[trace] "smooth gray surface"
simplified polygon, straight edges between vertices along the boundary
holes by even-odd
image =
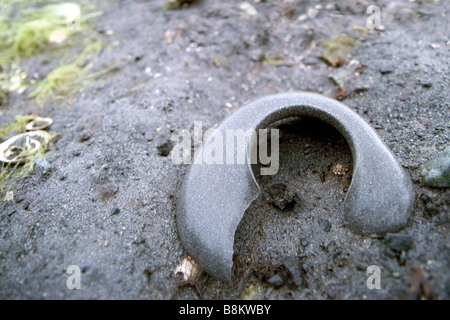
[[[350,109],[335,100],[314,93],[288,93],[265,97],[243,107],[226,119],[217,129],[225,136],[225,129],[241,129],[245,130],[265,128],[276,121],[290,117],[303,115],[318,118],[336,127],[346,139],[352,151],[354,166],[352,182],[345,200],[345,218],[349,228],[359,234],[381,234],[400,230],[408,221],[413,200],[413,195],[411,182],[388,149],[369,125]],[[184,182],[179,198],[177,217],[178,230],[185,249],[203,268],[211,276],[226,281],[231,281],[234,234],[245,211],[259,193],[259,187],[254,178],[249,159],[249,141],[246,143],[247,164],[224,165],[218,164],[193,164]],[[211,138],[202,145],[203,151],[213,142]],[[226,153],[223,152],[223,163],[226,163]]]

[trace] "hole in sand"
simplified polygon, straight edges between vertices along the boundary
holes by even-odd
[[[279,121],[272,127],[280,129],[279,152],[280,156],[278,174],[271,176],[260,176],[260,163],[253,166],[254,175],[261,188],[260,195],[247,210],[235,234],[234,255],[234,279],[238,284],[245,277],[252,275],[264,282],[280,270],[282,256],[302,256],[302,250],[317,252],[324,243],[329,243],[337,233],[343,232],[343,204],[347,190],[350,184],[353,168],[351,151],[344,137],[333,127],[322,121],[307,117]]]

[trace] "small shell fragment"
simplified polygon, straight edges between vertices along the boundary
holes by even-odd
[[[0,162],[11,163],[22,163],[30,160],[40,151],[46,148],[52,137],[50,134],[45,131],[38,130],[24,133],[17,135],[0,144]]]
[[[63,3],[56,6],[55,5],[55,9],[54,13],[59,17],[65,21],[68,25],[73,23],[79,21],[81,16],[81,10],[79,5],[74,3]]]
[[[13,201],[14,199],[14,192],[12,191],[8,191],[5,196],[4,201]]]
[[[48,39],[49,44],[55,46],[59,46],[63,44],[69,37],[69,30],[66,28],[61,28],[52,31],[49,36],[49,41]]]
[[[53,119],[49,118],[40,117],[38,116],[27,124],[25,128],[28,131],[41,130],[45,129],[49,127],[53,124]]]
[[[196,262],[192,260],[193,259],[188,256],[186,256],[177,267],[175,271],[175,276],[179,273],[183,273],[183,281],[188,282],[192,282],[196,280],[202,273],[203,271]]]
[[[346,174],[347,173],[349,169],[344,166],[341,164],[336,164],[332,169],[332,170],[335,175],[339,175],[342,176]]]

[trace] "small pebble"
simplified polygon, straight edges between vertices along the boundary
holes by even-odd
[[[83,142],[87,141],[91,138],[90,134],[86,133],[81,133],[83,134],[79,135],[77,140],[79,141],[77,142]]]
[[[309,244],[309,242],[304,238],[302,239],[301,239],[299,248],[297,254],[299,258],[305,258],[307,256],[306,252],[306,248]]]
[[[303,152],[304,155],[308,155],[312,150],[312,148],[311,147],[307,147]]]
[[[163,157],[167,157],[170,153],[173,147],[173,145],[170,140],[165,142],[161,143],[157,145],[157,147],[158,155]]]
[[[437,187],[446,188],[450,187],[450,147],[448,147],[435,158],[424,165],[421,173],[425,184],[432,187]]]
[[[383,75],[387,74],[392,73],[395,69],[393,65],[386,64],[379,67],[379,72]]]
[[[287,256],[283,257],[282,262],[284,266],[288,272],[294,283],[297,287],[301,287],[305,284],[304,283],[305,272],[302,265],[297,257],[290,256]]]
[[[40,157],[37,157],[33,160],[34,164],[34,169],[37,175],[42,176],[46,175],[47,174],[51,171],[51,166],[49,162],[45,159]]]
[[[25,196],[22,195],[17,197],[16,196],[15,201],[16,203],[20,203],[25,200]]]
[[[319,63],[319,59],[315,56],[311,55],[308,55],[302,59],[303,63],[306,65],[317,65]]]
[[[269,287],[267,291],[266,292],[265,296],[264,297],[265,299],[269,299],[269,297],[272,292],[274,288],[273,287]]]
[[[273,288],[278,288],[282,286],[284,283],[284,281],[282,277],[278,274],[275,275],[265,282],[269,285],[275,287]]]
[[[331,288],[327,288],[326,291],[327,297],[330,299],[334,299],[336,298],[336,294],[334,290]]]
[[[120,213],[120,209],[117,207],[113,208],[111,211],[111,215],[116,215]]]
[[[258,15],[258,12],[255,7],[248,2],[242,2],[239,6],[239,10],[243,13],[248,16],[254,16]]]
[[[356,267],[358,271],[366,271],[367,269],[367,267],[361,264],[358,264]]]
[[[132,243],[137,245],[141,244],[145,244],[146,241],[145,238],[139,237],[140,238],[136,238],[135,241],[134,239]]]
[[[331,228],[332,225],[331,224],[328,220],[319,218],[318,221],[319,226],[326,232],[329,232]]]

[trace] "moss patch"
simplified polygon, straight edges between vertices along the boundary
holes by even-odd
[[[99,71],[93,71],[92,66],[87,63],[89,57],[100,51],[102,47],[100,42],[94,41],[87,45],[86,45],[84,50],[74,62],[64,65],[59,66],[47,75],[45,79],[36,84],[35,89],[29,95],[30,98],[35,98],[38,104],[42,106],[46,101],[55,99],[58,100],[62,100],[75,94],[82,90],[93,81],[104,75],[117,70],[117,65],[112,65]]]
[[[352,52],[358,47],[358,43],[357,39],[346,34],[341,34],[333,37],[330,41],[326,41],[322,43],[324,49],[324,53],[321,58],[328,62],[331,66],[336,67],[342,66],[347,60]]]
[[[51,134],[45,139],[41,141],[38,148],[28,155],[24,154],[25,158],[21,163],[12,163],[0,162],[0,199],[19,181],[23,179],[34,171],[34,159],[38,157],[44,157],[44,156],[50,145],[56,136]],[[19,134],[25,132],[25,128],[28,123],[37,117],[37,115],[15,115],[15,121],[5,124],[0,127],[0,142],[13,133]],[[25,145],[32,142],[22,139]],[[20,152],[20,146],[18,146],[17,151]],[[33,131],[29,133],[33,136]],[[13,144],[17,146],[17,143]]]
[[[188,4],[195,2],[195,0],[168,0],[165,4],[164,6],[166,9],[173,10],[179,9],[183,7],[183,5]]]
[[[1,141],[7,136],[11,133],[20,133],[25,131],[25,127],[27,123],[33,120],[36,116],[34,115],[17,115],[14,122],[7,123],[0,127],[0,141]]]
[[[277,55],[270,57],[269,56],[264,54],[263,56],[263,60],[264,64],[271,66],[292,66],[292,63],[290,62],[285,58],[281,56]]]
[[[50,144],[57,135],[50,135],[41,131],[41,133],[45,133],[45,136],[39,137],[39,131],[33,131],[33,132],[21,134],[12,138],[14,139],[13,144],[8,147],[8,152],[14,149],[10,154],[12,158],[20,159],[20,161],[14,162],[0,162],[0,198],[2,198],[13,188],[16,183],[25,178],[34,171],[35,163],[35,159],[40,158],[44,158]]]
[[[28,81],[26,72],[19,77],[14,73],[19,68],[22,60],[44,52],[48,53],[75,45],[83,45],[82,39],[84,34],[93,29],[89,22],[92,18],[102,14],[94,11],[95,7],[85,2],[77,3],[66,3],[50,4],[46,1],[28,1],[24,0],[12,1],[5,0],[0,6],[0,104],[5,105],[9,92],[15,91],[21,93],[29,86],[35,85],[33,81]],[[84,49],[78,58],[69,62],[63,63],[49,74],[45,79],[37,84],[35,89],[29,96],[37,100],[40,105],[47,99],[67,97],[77,92],[85,86],[89,67],[87,63],[88,57],[100,51],[102,47],[101,41],[84,41]],[[77,86],[76,77],[80,80]]]
[[[68,2],[68,3],[53,4],[42,7],[32,8],[25,8],[20,5],[1,5],[0,9],[4,10],[5,13],[0,17],[0,39],[2,40],[0,44],[0,66],[8,63],[19,58],[28,58],[47,49],[52,49],[51,36],[56,32],[64,30],[68,36],[84,32],[90,29],[88,22],[91,18],[101,13],[85,11],[81,14],[82,7],[78,4]],[[88,10],[86,6],[82,6],[84,10]]]

